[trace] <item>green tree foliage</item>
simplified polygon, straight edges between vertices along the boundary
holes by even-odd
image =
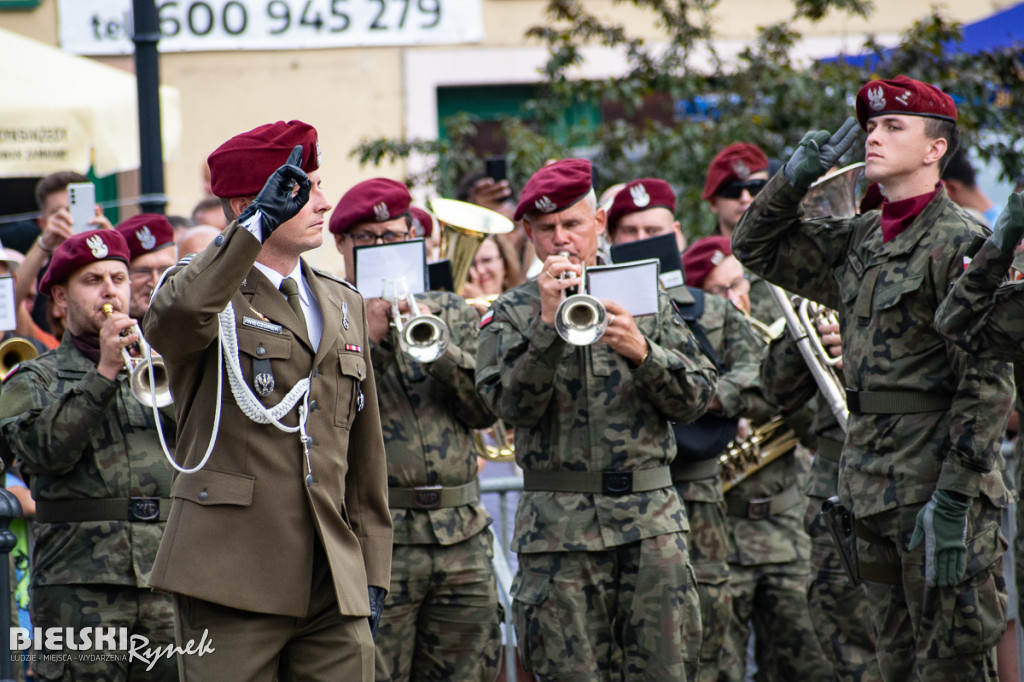
[[[807,129],[835,129],[853,110],[854,96],[865,81],[903,74],[935,84],[955,96],[965,145],[975,148],[982,159],[998,161],[1004,178],[1015,177],[1024,165],[1024,53],[1019,49],[967,55],[951,47],[960,40],[962,27],[935,10],[903,32],[899,47],[887,51],[870,39],[864,49],[872,55],[863,67],[839,61],[798,63],[791,55],[801,36],[795,27],[798,21],[817,21],[834,11],[868,18],[874,8],[869,0],[794,0],[792,17],[758,29],[757,38],[733,59],[722,59],[715,49],[712,13],[720,0],[618,0],[648,10],[666,39],[655,43],[628,34],[623,26],[597,17],[583,0],[550,0],[542,23],[528,30],[527,39],[543,42],[549,52],[539,96],[526,104],[521,114],[502,121],[510,178],[518,186],[548,159],[584,155],[597,165],[602,186],[638,177],[655,176],[668,180],[678,191],[678,217],[691,238],[711,232],[714,221],[700,197],[708,163],[721,148],[737,140],[758,144],[771,158],[786,159]],[[450,135],[447,141],[366,140],[353,152],[364,164],[404,158],[414,150],[436,161],[424,176],[407,179],[413,184],[429,186],[450,197],[461,173],[482,168],[482,160],[467,144],[475,132],[471,116],[445,122]],[[602,46],[620,50],[628,62],[624,74],[601,81],[582,81],[569,76],[584,60],[583,47]],[[568,113],[581,104],[597,105],[604,114],[599,121],[568,121]],[[858,144],[845,162],[859,161],[864,149]]]

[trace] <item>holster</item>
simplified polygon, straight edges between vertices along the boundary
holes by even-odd
[[[831,535],[839,554],[841,561],[852,584],[856,586],[862,582],[859,574],[856,541],[856,537],[854,533],[854,514],[840,503],[837,496],[832,496],[822,503],[821,516],[829,529]]]

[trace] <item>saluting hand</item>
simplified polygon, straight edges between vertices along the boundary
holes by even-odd
[[[1006,207],[999,216],[988,240],[997,245],[1005,254],[1013,254],[1024,235],[1024,191],[1009,195]]]
[[[837,164],[840,157],[852,146],[858,135],[858,123],[853,117],[849,117],[835,134],[830,135],[827,131],[811,131],[805,135],[784,168],[784,174],[787,180],[793,187],[806,191],[812,183]]]
[[[239,223],[244,223],[259,211],[261,213],[262,241],[264,242],[278,226],[294,217],[308,201],[311,188],[311,183],[306,173],[301,167],[301,162],[303,149],[302,145],[296,145],[290,154],[286,163],[272,174],[252,203],[239,216]]]

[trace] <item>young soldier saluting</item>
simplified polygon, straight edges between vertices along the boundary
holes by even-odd
[[[850,418],[841,461],[839,495],[855,513],[860,568],[878,630],[877,654],[882,676],[888,680],[971,680],[995,678],[994,646],[1005,628],[1005,590],[999,558],[1006,546],[999,534],[1000,507],[1010,502],[998,449],[1013,390],[1008,365],[969,356],[941,337],[933,324],[935,309],[963,268],[964,258],[982,228],[951,202],[939,182],[943,158],[957,147],[956,107],[949,96],[931,85],[902,77],[865,84],[856,97],[857,119],[866,132],[866,177],[884,188],[883,208],[846,220],[802,220],[798,203],[812,182],[834,165],[856,138],[855,122],[850,118],[834,136],[822,131],[808,133],[782,171],[775,176],[740,221],[733,239],[734,252],[749,268],[786,289],[825,303],[839,311]]]

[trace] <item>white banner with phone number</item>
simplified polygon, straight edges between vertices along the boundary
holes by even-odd
[[[477,42],[483,39],[482,0],[156,0],[161,34],[159,48],[161,52],[263,50],[282,50],[362,46],[397,46]],[[67,52],[85,55],[133,54],[132,31],[132,0],[59,0],[61,48]]]

